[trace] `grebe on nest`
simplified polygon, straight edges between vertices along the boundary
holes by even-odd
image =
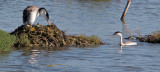
[[[45,19],[46,19],[49,25],[50,25],[49,20],[49,15],[46,9],[44,8],[39,8],[36,6],[28,6],[28,7],[24,9],[23,14],[23,24],[26,25],[31,25],[32,27],[32,25],[36,19],[39,15],[43,14]]]

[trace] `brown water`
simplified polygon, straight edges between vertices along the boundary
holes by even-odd
[[[130,7],[125,19],[128,24],[123,24],[120,20],[121,15],[124,9],[127,0],[45,0],[47,1],[39,0],[22,0],[24,1],[16,0],[0,0],[0,29],[5,31],[10,32],[17,28],[18,26],[22,25],[22,15],[23,9],[30,5],[36,5],[40,7],[45,7],[48,11],[50,15],[50,21],[54,21],[55,24],[62,30],[66,32],[66,34],[77,35],[85,34],[86,35],[98,35],[105,44],[97,47],[79,48],[71,47],[67,48],[49,49],[41,48],[43,49],[24,50],[24,49],[1,53],[0,56],[0,72],[90,72],[148,72],[156,72],[160,71],[160,44],[153,44],[136,41],[139,44],[136,46],[132,46],[124,47],[120,51],[119,41],[119,37],[116,36],[112,38],[109,35],[113,34],[116,31],[121,31],[124,37],[128,37],[131,34],[136,36],[138,31],[143,35],[152,33],[153,32],[159,30],[160,24],[160,0],[133,0]],[[42,16],[39,16],[35,23],[39,23],[47,26],[47,23]]]

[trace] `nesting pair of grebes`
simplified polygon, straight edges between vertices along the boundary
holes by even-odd
[[[38,16],[43,14],[44,16],[44,17],[50,26],[49,19],[49,15],[46,9],[44,8],[39,8],[36,6],[28,6],[28,7],[24,9],[23,14],[23,23],[24,25],[28,25],[32,26],[32,25],[35,21]],[[122,39],[123,41],[122,33],[118,31],[116,32],[111,36],[117,35],[120,36],[120,45],[137,45],[137,43],[136,42],[128,41],[123,42]]]

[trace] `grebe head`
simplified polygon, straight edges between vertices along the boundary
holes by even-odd
[[[115,32],[113,35],[116,35],[121,36],[122,35],[120,31]]]
[[[38,10],[40,15],[43,14],[45,19],[46,19],[49,25],[50,25],[49,20],[49,15],[46,9],[42,7],[43,8],[39,8],[39,10]]]

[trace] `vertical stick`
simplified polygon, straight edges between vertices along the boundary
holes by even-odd
[[[127,4],[126,5],[125,9],[121,17],[121,20],[124,21],[124,18],[127,12],[131,2],[131,0],[128,0]]]

